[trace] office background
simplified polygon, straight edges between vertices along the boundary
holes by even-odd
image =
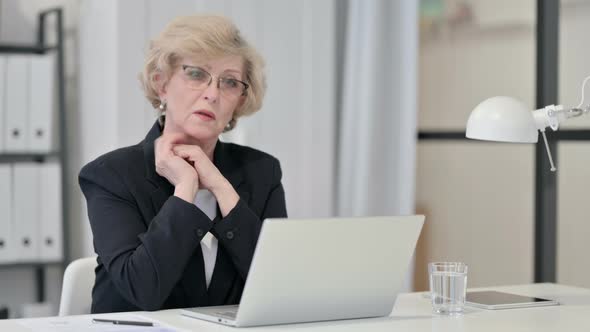
[[[295,217],[425,213],[428,219],[417,249],[415,271],[406,288],[422,290],[426,287],[425,263],[434,260],[461,260],[470,265],[469,286],[528,283],[533,281],[534,189],[534,146],[440,140],[416,141],[418,131],[463,131],[469,111],[479,102],[493,95],[511,95],[534,107],[535,93],[535,44],[536,6],[535,0],[469,1],[256,0],[240,1],[74,0],[32,1],[0,0],[0,41],[5,42],[31,42],[35,37],[37,12],[49,7],[63,6],[65,15],[66,81],[69,144],[69,220],[67,239],[70,259],[92,255],[92,242],[83,199],[77,185],[77,173],[81,166],[104,152],[140,141],[156,116],[142,96],[137,81],[147,43],[175,15],[200,12],[219,13],[233,18],[246,37],[258,47],[267,60],[269,88],[262,112],[244,120],[224,139],[250,145],[275,154],[282,162],[289,214]],[[558,233],[558,283],[590,287],[585,256],[588,246],[585,235],[590,233],[583,199],[589,172],[584,168],[589,143],[561,143],[557,160],[559,170]],[[561,0],[559,79],[559,103],[578,105],[581,80],[590,73],[585,56],[590,2],[581,0]],[[0,269],[0,306],[9,305],[12,316],[18,316],[23,303],[35,302],[34,275],[28,268]],[[58,308],[62,269],[47,268],[46,298]],[[589,117],[568,123],[567,127],[590,128]]]

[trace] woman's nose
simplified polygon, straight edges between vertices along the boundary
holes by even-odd
[[[204,99],[210,102],[215,103],[218,99],[220,91],[219,90],[219,81],[217,80],[212,80],[210,84],[208,86],[203,92],[204,96]]]

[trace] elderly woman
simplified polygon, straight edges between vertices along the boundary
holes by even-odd
[[[174,19],[151,44],[141,76],[142,85],[149,102],[161,112],[159,119],[139,144],[112,151],[87,164],[80,172],[79,182],[86,199],[97,259],[96,279],[92,294],[92,312],[97,313],[232,304],[239,303],[263,220],[272,217],[287,217],[279,161],[272,156],[248,147],[220,142],[218,138],[221,133],[232,129],[241,116],[252,114],[261,108],[265,87],[262,58],[242,37],[236,27],[227,19],[214,16],[193,16]]]

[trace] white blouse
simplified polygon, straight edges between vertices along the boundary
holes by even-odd
[[[218,245],[218,240],[208,231],[200,243],[202,250],[205,270],[206,284],[208,289],[211,280],[216,260]],[[194,203],[201,210],[212,220],[216,218],[217,214],[217,202],[215,197],[209,190],[201,189],[197,193]]]

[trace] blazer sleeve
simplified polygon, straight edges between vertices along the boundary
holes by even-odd
[[[259,216],[251,210],[247,203],[240,199],[234,208],[223,218],[215,223],[213,229],[214,234],[218,239],[219,243],[228,253],[233,263],[241,277],[246,280],[247,276],[261,228],[263,220],[267,218],[283,218],[287,217],[284,189],[281,182],[282,174],[279,161],[273,158],[273,164],[272,179],[269,192],[266,198],[262,214]]]
[[[180,280],[186,265],[204,235],[212,226],[211,220],[196,206],[174,196],[169,197],[156,216],[149,222],[142,217],[136,201],[125,184],[125,178],[103,162],[94,162],[83,168],[79,176],[79,184],[87,200],[88,212],[94,239],[94,247],[116,288],[124,298],[143,310],[156,310],[160,309],[175,285]]]

